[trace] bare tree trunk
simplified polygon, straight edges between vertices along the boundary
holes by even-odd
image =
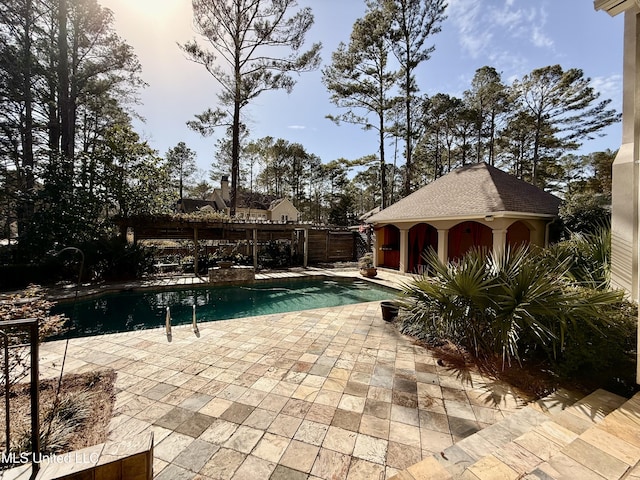
[[[33,94],[31,86],[32,79],[31,32],[33,18],[32,1],[26,0],[25,5],[23,39],[23,60],[22,85],[24,104],[23,131],[21,136],[22,150],[21,176],[24,198],[19,202],[18,213],[18,226],[19,234],[25,230],[30,222],[34,212],[34,202],[33,195],[35,187],[35,177],[34,173],[35,163],[33,148]]]
[[[405,139],[406,145],[405,156],[406,154],[405,171],[406,176],[405,178],[404,193],[405,197],[411,193],[412,162],[412,150],[411,139],[412,135],[411,122],[411,98],[410,87],[411,75],[410,70],[406,68],[405,80],[406,84],[405,100],[406,116],[405,120],[406,122],[406,132]],[[406,65],[409,65],[409,54],[407,53]]]
[[[70,163],[73,157],[73,129],[72,122],[73,118],[71,101],[69,91],[69,70],[67,32],[67,0],[59,0],[58,21],[59,25],[58,42],[58,88],[59,114],[61,129],[61,151],[66,161]]]
[[[381,114],[379,118],[380,123],[379,130],[380,158],[381,191],[381,209],[386,208],[387,204],[387,188],[386,165],[385,155],[384,140],[384,114]]]

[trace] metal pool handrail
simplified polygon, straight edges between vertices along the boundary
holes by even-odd
[[[172,332],[171,317],[170,308],[168,305],[166,308],[166,317],[165,324],[166,334],[169,338],[172,335],[171,330]],[[192,328],[195,333],[199,333],[196,316],[196,306],[195,303],[192,307]]]

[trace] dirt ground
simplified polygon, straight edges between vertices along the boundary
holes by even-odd
[[[58,378],[40,382],[39,405],[41,438],[54,430],[56,440],[48,447],[43,444],[43,451],[53,451],[63,453],[105,442],[107,438],[108,427],[112,414],[115,397],[114,387],[116,374],[113,370],[63,376],[59,398],[56,403],[56,393],[58,389]],[[12,449],[27,444],[26,450],[30,449],[30,435],[31,425],[29,384],[22,383],[11,387],[10,406],[10,424]],[[56,421],[50,429],[48,420],[50,416],[56,405],[60,416],[65,419],[76,413],[76,408],[83,407],[77,422],[70,422],[74,428],[62,429]],[[1,435],[0,450],[5,450],[5,418],[4,389],[2,387],[0,429]]]

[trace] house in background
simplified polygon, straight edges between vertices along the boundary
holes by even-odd
[[[299,219],[300,213],[290,200],[286,198],[283,198],[272,201],[267,210],[267,216],[270,221],[292,221],[297,222]]]
[[[549,240],[548,226],[557,217],[561,199],[483,162],[461,167],[438,179],[369,218],[367,222],[373,224],[375,232],[374,261],[376,266],[389,268],[405,273],[423,273],[426,263],[421,254],[430,247],[437,252],[440,260],[444,262],[462,257],[472,246],[496,251],[523,243],[545,247]]]
[[[239,196],[236,209],[236,218],[243,220],[259,220],[279,222],[286,222],[291,221],[296,222],[300,220],[300,213],[290,200],[286,198],[275,199],[275,197],[258,194],[245,194]],[[220,188],[216,188],[207,200],[187,199],[178,200],[177,211],[181,213],[193,213],[204,209],[230,215],[230,194],[228,176],[222,176]]]

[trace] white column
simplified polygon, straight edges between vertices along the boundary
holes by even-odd
[[[409,236],[409,229],[400,229],[400,257],[399,272],[407,273],[409,268],[408,262]]]
[[[505,251],[506,246],[506,242],[507,230],[505,229],[492,229],[493,237],[493,252],[495,256]]]
[[[437,250],[439,260],[443,263],[448,263],[448,235],[449,229],[437,229],[438,237],[438,245]]]

